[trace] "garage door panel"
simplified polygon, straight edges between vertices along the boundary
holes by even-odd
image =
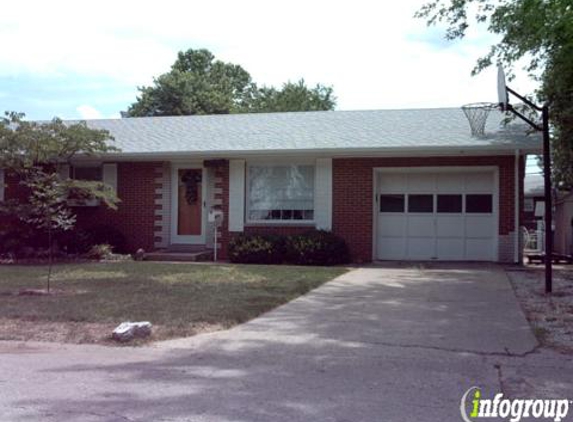
[[[475,216],[467,215],[465,222],[465,232],[467,237],[478,238],[489,238],[493,236],[493,216]]]
[[[412,173],[408,175],[408,191],[418,193],[433,193],[435,190],[435,175],[426,173]]]
[[[492,171],[462,171],[450,172],[437,170],[427,172],[379,173],[378,178],[379,203],[376,233],[378,258],[389,260],[443,260],[458,261],[462,260],[489,261],[496,259],[495,250],[497,235],[497,201],[493,200],[495,181]],[[401,206],[391,206],[392,195],[401,197]]]
[[[450,237],[463,238],[465,230],[464,221],[464,217],[460,215],[438,215],[436,218],[436,235],[439,237]]]
[[[424,260],[435,259],[435,239],[427,237],[409,237],[407,240],[407,258],[413,260]]]
[[[437,250],[437,256],[442,260],[465,260],[465,240],[462,238],[438,238],[436,246]]]
[[[406,218],[403,214],[398,216],[381,213],[379,217],[378,228],[378,236],[387,237],[401,237],[405,235],[406,223]]]
[[[407,229],[406,236],[430,237],[434,238],[435,234],[434,219],[433,215],[426,215],[422,216],[408,216]]]
[[[491,238],[487,239],[466,239],[466,259],[471,260],[484,261],[493,260],[493,242]]]
[[[403,192],[407,190],[407,174],[381,173],[379,180],[379,192],[384,193],[382,192],[394,193]]]
[[[488,172],[472,172],[465,174],[465,188],[466,192],[478,192],[489,193],[493,192],[493,177],[492,173]]]
[[[436,191],[439,193],[458,193],[463,192],[464,188],[464,179],[462,174],[456,173],[445,173],[437,175],[436,184]]]
[[[378,239],[377,254],[379,259],[388,260],[398,260],[405,259],[406,253],[406,240],[404,237],[398,238],[386,237],[382,237]]]

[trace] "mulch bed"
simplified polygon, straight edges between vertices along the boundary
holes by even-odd
[[[553,293],[547,295],[544,290],[544,272],[542,267],[534,266],[526,266],[523,270],[515,271],[509,268],[507,272],[516,295],[540,343],[566,353],[573,353],[573,268],[562,267],[554,270],[553,285]]]

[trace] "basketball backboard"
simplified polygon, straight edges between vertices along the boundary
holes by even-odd
[[[506,84],[506,78],[505,73],[502,67],[498,65],[498,101],[500,108],[504,111],[507,109],[509,102],[507,89]]]

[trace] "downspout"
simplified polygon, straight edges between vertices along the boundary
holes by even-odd
[[[514,240],[514,263],[519,263],[520,234],[519,229],[520,201],[519,192],[520,181],[519,178],[520,156],[520,149],[515,149],[514,176]]]

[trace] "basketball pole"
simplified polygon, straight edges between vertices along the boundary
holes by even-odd
[[[553,241],[552,218],[552,205],[551,182],[551,165],[550,147],[549,124],[549,109],[547,103],[542,107],[543,143],[544,186],[545,206],[545,247],[546,251],[545,256],[545,293],[552,293],[552,257]]]
[[[545,254],[544,258],[545,270],[545,293],[552,293],[553,289],[553,282],[552,253],[553,247],[552,224],[552,201],[551,168],[551,157],[549,127],[549,108],[547,104],[540,107],[519,94],[506,85],[507,92],[512,94],[529,106],[534,109],[541,112],[542,116],[542,124],[541,126],[514,109],[509,103],[502,105],[502,109],[510,111],[515,115],[535,129],[542,132],[543,136],[543,165],[544,187],[544,196],[545,208],[544,212],[545,240]]]

